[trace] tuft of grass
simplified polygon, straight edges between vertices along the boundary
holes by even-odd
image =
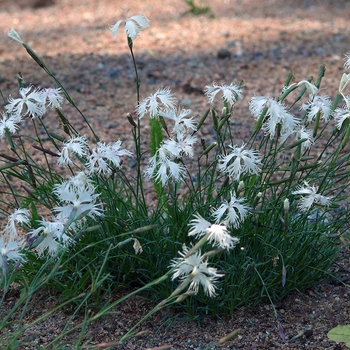
[[[186,3],[185,4],[189,6],[189,9],[184,13],[186,14],[190,14],[194,16],[207,15],[208,15],[211,17],[215,16],[211,13],[211,9],[210,6],[202,6],[200,3],[199,5],[195,3],[195,0],[182,0]]]

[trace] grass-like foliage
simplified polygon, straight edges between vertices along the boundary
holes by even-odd
[[[193,16],[206,15],[211,15],[212,17],[210,6],[202,6],[201,4],[197,5],[194,0],[184,0],[185,4],[189,6],[189,9],[184,13],[189,13],[193,15]]]
[[[111,29],[116,37],[120,25],[124,22],[127,40],[135,70],[135,117],[126,115],[124,128],[129,129],[134,141],[134,149],[124,149],[125,140],[107,140],[95,132],[68,92],[39,56],[21,38],[14,29],[9,32],[10,37],[21,44],[38,64],[52,78],[55,88],[24,86],[19,76],[19,94],[3,98],[4,102],[0,131],[3,146],[0,155],[1,193],[1,212],[9,218],[0,235],[0,263],[2,303],[13,284],[20,290],[21,296],[9,315],[0,321],[0,329],[12,331],[6,341],[14,347],[26,341],[21,335],[26,328],[22,324],[27,304],[34,294],[44,287],[48,288],[59,301],[57,309],[73,302],[76,308],[71,320],[89,306],[89,312],[79,329],[82,335],[88,324],[103,316],[129,296],[144,291],[150,293],[158,304],[150,313],[174,304],[192,314],[203,312],[211,314],[231,313],[237,308],[280,299],[292,291],[305,289],[322,280],[337,257],[340,238],[347,229],[349,213],[349,170],[350,98],[345,95],[350,75],[344,73],[333,100],[328,96],[319,94],[325,67],[321,66],[317,79],[292,83],[293,75],[289,74],[278,96],[254,96],[248,105],[255,125],[249,138],[242,144],[237,143],[235,133],[235,107],[244,92],[244,84],[219,85],[214,83],[205,89],[209,107],[197,121],[191,111],[177,107],[176,98],[168,87],[161,87],[146,98],[140,99],[140,84],[133,49],[134,42],[140,31],[150,26],[148,19],[140,14],[116,23]],[[86,125],[86,134],[81,135],[61,106],[65,103],[72,104]],[[132,292],[123,298],[104,306],[104,296],[122,288]],[[67,328],[51,345],[60,344],[63,336],[76,329],[67,322]],[[202,129],[214,130],[209,139],[205,139]],[[145,135],[144,123],[149,123],[150,135]],[[123,341],[133,334],[133,330],[117,341]],[[346,56],[345,68],[349,68],[350,59]],[[56,113],[57,123],[51,122]]]

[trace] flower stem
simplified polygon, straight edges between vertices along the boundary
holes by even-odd
[[[84,115],[80,110],[68,93],[61,83],[56,77],[52,71],[47,67],[41,57],[40,57],[36,54],[34,50],[31,49],[30,46],[25,43],[21,44],[26,50],[27,52],[41,68],[43,68],[46,73],[53,78],[56,83],[61,89],[63,93],[68,101],[78,112],[82,117],[84,121],[87,125],[94,136],[97,142],[100,140],[96,133],[94,131],[92,127]]]
[[[139,198],[141,193],[143,204],[145,202],[142,179],[141,176],[141,131],[140,120],[141,119],[137,118],[137,125],[135,129],[135,138],[134,136],[136,151],[137,161],[137,165],[136,196],[137,206],[139,206]],[[140,102],[140,82],[135,57],[133,51],[133,40],[128,36],[128,45],[132,59],[135,75],[135,79],[137,99],[137,106]]]

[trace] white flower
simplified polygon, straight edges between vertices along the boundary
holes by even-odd
[[[133,40],[137,37],[140,31],[149,27],[149,19],[143,15],[135,15],[131,17],[124,20],[120,20],[114,25],[109,28],[112,30],[112,34],[117,38],[118,30],[121,23],[125,23],[125,27],[124,29],[127,36]]]
[[[304,104],[302,104],[301,108],[306,111],[308,111],[308,113],[307,120],[310,122],[315,119],[316,115],[320,113],[323,119],[327,122],[328,122],[331,116],[331,109],[332,103],[329,97],[330,96],[314,96],[308,103]]]
[[[176,267],[172,276],[172,280],[179,278],[180,280],[184,280],[188,278],[192,281],[191,282],[188,288],[198,294],[199,286],[201,284],[206,294],[211,297],[216,295],[215,291],[216,287],[214,284],[217,280],[219,278],[223,276],[223,274],[218,272],[216,268],[208,267],[207,259],[204,259],[201,254],[201,251],[198,251],[188,257],[185,257],[189,250],[185,245],[183,248],[183,252],[179,252],[181,257],[173,259],[169,267]]]
[[[214,83],[212,84],[214,85],[207,85],[205,88],[205,95],[207,95],[209,103],[212,104],[214,99],[216,95],[220,92],[222,93],[222,97],[225,102],[232,106],[234,105],[238,98],[242,98],[242,96],[241,91],[239,86],[230,84],[229,86],[225,85],[218,85]]]
[[[10,133],[14,134],[17,130],[19,126],[18,125],[18,124],[21,120],[21,118],[17,116],[13,115],[12,114],[9,118],[7,114],[3,113],[0,115],[2,116],[2,120],[0,120],[0,138],[1,138],[5,135],[6,129],[8,129]]]
[[[58,250],[60,246],[59,242],[56,241],[54,236],[45,230],[43,233],[43,237],[41,241],[37,246],[36,249],[39,256],[43,255],[46,251],[49,255],[53,256]],[[64,246],[61,247],[64,248]]]
[[[342,94],[343,94],[343,92],[347,85],[349,84],[350,80],[350,72],[349,74],[343,73],[339,86],[339,93]]]
[[[337,108],[334,112],[334,117],[336,124],[336,128],[340,130],[341,129],[343,124],[346,120],[350,119],[350,112],[348,108]]]
[[[303,153],[308,150],[310,149],[314,142],[313,134],[312,130],[307,130],[303,125],[296,133],[296,139],[299,140],[305,139],[301,146],[301,152]]]
[[[192,111],[188,109],[184,109],[178,110],[175,108],[171,108],[173,109],[168,109],[164,111],[159,111],[159,115],[168,119],[174,120],[175,124],[173,128],[173,133],[177,135],[180,134],[184,134],[187,130],[185,129],[188,129],[194,131],[196,130],[196,123],[191,116],[191,118],[186,118],[191,112]]]
[[[319,187],[311,186],[305,181],[304,182],[304,186],[300,185],[301,186],[298,186],[297,190],[292,192],[293,195],[301,195],[301,197],[299,201],[298,207],[300,210],[305,212],[309,210],[313,204],[318,204],[322,206],[327,206],[329,205],[332,198],[333,197],[327,197],[317,193]]]
[[[14,28],[11,28],[9,32],[8,33],[8,37],[9,37],[14,40],[20,43],[20,44],[24,44],[24,43],[21,38],[17,32]]]
[[[14,238],[18,235],[17,230],[16,224],[21,224],[28,225],[30,222],[30,213],[28,209],[20,208],[19,209],[15,209],[12,214],[9,215],[7,224],[6,225],[4,231],[4,233],[9,235],[9,236]]]
[[[3,237],[1,237],[0,240],[0,267],[6,274],[7,270],[7,264],[8,260],[11,260],[16,262],[23,259],[24,254],[20,252],[22,242],[11,239],[7,242],[6,243]]]
[[[344,66],[346,69],[350,69],[350,54],[346,54],[344,58]]]
[[[66,186],[71,186],[79,190],[82,189],[87,188],[91,190],[94,190],[94,186],[91,179],[88,176],[85,172],[82,171],[80,172],[74,176],[71,177],[66,184],[68,185]]]
[[[62,151],[59,152],[58,164],[63,165],[72,164],[72,160],[70,158],[70,152],[77,155],[81,157],[85,156],[88,152],[88,143],[86,137],[82,136],[75,136],[77,137],[72,137],[71,139],[64,142],[64,147],[63,145]]]
[[[254,150],[245,150],[245,143],[240,147],[230,145],[229,147],[233,150],[228,155],[219,157],[219,162],[218,169],[223,172],[234,178],[235,180],[239,180],[241,174],[258,174],[260,171],[261,160],[258,152]]]
[[[45,104],[45,99],[40,91],[32,86],[25,88],[20,88],[19,91],[21,98],[13,99],[10,95],[8,99],[9,104],[5,105],[5,108],[8,113],[13,114],[17,117],[20,118],[22,114],[25,116],[29,116],[33,118],[38,117],[42,117],[46,111]]]
[[[91,155],[87,158],[88,163],[87,161],[86,166],[88,170],[89,170],[90,174],[95,173],[101,173],[106,175],[110,175],[112,171],[111,170],[109,165],[105,158],[105,154],[104,154],[102,149],[98,147],[96,147],[91,151]]]
[[[235,193],[231,192],[231,197],[229,202],[225,202],[220,205],[219,208],[214,211],[212,215],[214,216],[216,222],[220,222],[223,218],[225,214],[225,222],[237,229],[243,222],[246,218],[249,212],[249,206],[244,203],[246,198],[237,198]]]
[[[177,181],[185,175],[185,167],[174,161],[174,155],[170,153],[167,149],[163,143],[157,151],[154,156],[149,159],[148,166],[145,170],[144,175],[149,179],[154,178],[155,181],[161,181],[163,186],[171,179]]]
[[[64,250],[69,246],[75,242],[63,231],[65,226],[63,220],[57,220],[52,222],[44,220],[39,221],[40,225],[38,228],[31,231],[27,234],[31,237],[38,237],[41,241],[36,247],[39,255],[43,255],[46,250],[49,255],[54,255],[61,246]]]
[[[318,88],[313,84],[306,80],[302,80],[296,85],[298,86],[303,85],[301,84],[305,85],[306,89],[310,96],[315,96],[318,92]]]
[[[212,224],[208,221],[198,214],[196,214],[194,219],[190,221],[190,230],[188,234],[190,236],[195,235],[193,236],[200,237],[208,234],[208,242],[223,249],[228,249],[226,250],[232,249],[236,246],[239,241],[239,239],[228,234],[226,225],[216,224]]]
[[[193,157],[193,145],[197,142],[197,138],[194,136],[186,136],[182,134],[179,134],[177,140],[171,139],[168,140],[163,143],[163,147],[166,151],[167,152],[171,153],[175,158],[177,158],[183,155],[187,155],[188,156]]]
[[[131,157],[132,153],[125,149],[121,149],[121,143],[123,143],[119,140],[114,143],[106,144],[102,142],[98,142],[97,146],[92,150],[91,155],[88,156],[87,161],[87,167],[91,173],[97,172],[98,173],[102,173],[109,176],[112,172],[113,167],[116,168],[120,168],[121,164],[121,157],[125,155]]]
[[[262,128],[265,132],[272,139],[274,138],[277,125],[281,125],[281,136],[285,139],[294,132],[295,129],[299,122],[299,120],[289,113],[286,109],[281,103],[274,100],[274,99],[261,96],[257,96],[252,98],[249,104],[249,108],[254,118],[258,120],[265,108],[267,108]]]
[[[42,89],[42,93],[44,98],[48,105],[51,109],[58,109],[60,108],[62,103],[63,103],[63,99],[62,92],[60,88],[54,89],[56,88],[47,88],[43,90]]]
[[[54,208],[54,211],[65,217],[69,218],[73,211],[75,211],[75,218],[80,219],[81,217],[86,215],[91,217],[103,215],[103,211],[96,202],[99,195],[93,192],[95,191],[87,186],[84,188],[76,188],[70,185],[65,182],[54,186],[54,192],[60,200],[64,205],[59,207]]]
[[[142,245],[140,243],[138,239],[134,238],[132,238],[132,239],[134,243],[133,242],[133,246],[135,253],[136,254],[141,254],[143,251]]]
[[[175,99],[174,95],[173,95],[169,88],[159,89],[153,94],[144,99],[136,108],[136,112],[140,120],[146,113],[150,113],[150,117],[156,117],[158,114],[161,107],[162,106],[166,108],[170,109],[174,107]]]
[[[342,96],[344,98],[345,104],[344,108],[346,107],[349,111],[350,109],[350,97],[349,95],[345,96],[343,93]]]

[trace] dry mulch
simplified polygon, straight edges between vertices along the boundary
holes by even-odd
[[[350,2],[343,0],[285,0],[219,0],[203,1],[203,5],[210,5],[214,17],[183,15],[188,8],[182,0],[146,1],[139,2],[98,0],[24,0],[12,1],[0,0],[0,86],[5,96],[16,93],[17,72],[21,71],[26,82],[47,87],[54,84],[27,55],[21,47],[7,38],[6,33],[13,26],[22,37],[43,59],[56,74],[104,141],[111,141],[122,138],[126,147],[133,141],[126,138],[130,133],[125,114],[133,111],[136,103],[134,75],[124,33],[120,31],[118,41],[113,38],[108,27],[125,16],[125,9],[130,8],[130,15],[142,13],[151,19],[151,27],[135,39],[134,48],[140,72],[142,98],[167,85],[176,93],[181,105],[192,110],[195,115],[201,115],[207,106],[203,92],[205,85],[213,83],[227,83],[245,81],[244,99],[237,104],[235,114],[237,143],[241,143],[251,130],[252,122],[247,105],[252,96],[278,93],[288,72],[294,70],[296,81],[317,75],[320,64],[325,63],[327,68],[323,86],[331,96],[336,93],[343,70],[343,55],[349,51],[350,33]],[[149,320],[139,329],[149,331],[116,349],[141,349],[149,346],[172,345],[172,349],[201,349],[236,329],[241,329],[239,336],[218,348],[227,349],[343,349],[345,345],[338,345],[327,339],[327,333],[333,326],[350,322],[349,309],[349,290],[333,280],[328,280],[312,289],[291,295],[276,305],[284,336],[279,329],[271,305],[263,305],[250,309],[236,311],[233,315],[221,318],[202,317],[199,321],[181,322],[180,315],[170,327],[173,314],[164,310]],[[95,343],[118,339],[152,306],[136,297],[118,309],[118,315],[104,319],[93,328]],[[60,332],[68,315],[57,313],[30,332],[41,332],[27,349],[34,349],[34,343],[43,345]],[[54,302],[44,290],[30,305],[25,321],[29,322],[54,306]],[[339,279],[346,279],[348,271],[344,269],[350,266],[346,248],[332,273],[338,273]],[[83,123],[72,109],[67,106],[65,112],[77,128],[86,133]],[[2,313],[13,304],[17,297],[15,291],[2,307]]]

